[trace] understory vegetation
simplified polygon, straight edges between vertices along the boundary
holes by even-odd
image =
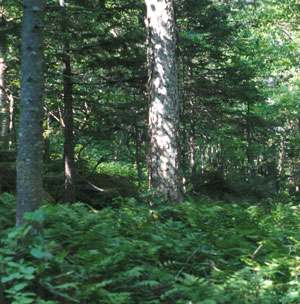
[[[238,304],[255,303],[274,304],[283,303],[294,304],[299,303],[299,258],[297,253],[300,245],[300,205],[287,196],[283,195],[275,201],[270,199],[262,204],[253,205],[246,201],[237,203],[228,203],[206,199],[194,200],[190,199],[183,205],[164,205],[149,195],[142,196],[139,200],[116,198],[110,206],[97,210],[86,204],[79,202],[72,204],[45,204],[41,209],[26,215],[27,223],[21,227],[14,227],[15,196],[6,193],[2,195],[0,204],[1,246],[0,255],[2,288],[9,303],[16,304],[27,303],[48,304],[69,303],[94,304],[148,303]],[[30,229],[32,223],[37,221],[44,226],[43,235],[32,236]]]
[[[0,4],[0,304],[283,304],[300,304],[300,137],[299,0],[126,0],[2,0]],[[33,21],[25,12],[29,8],[42,19],[28,28],[23,21]],[[149,12],[157,15],[157,20],[171,20],[156,26],[156,32],[152,32]],[[39,53],[45,69],[34,70],[37,60],[23,62]],[[37,41],[36,37],[44,40],[35,49],[25,43]],[[154,40],[158,34],[163,34],[159,43]],[[155,61],[155,55],[163,54],[163,58]],[[22,34],[27,27],[29,39]],[[173,45],[162,50],[171,40]]]

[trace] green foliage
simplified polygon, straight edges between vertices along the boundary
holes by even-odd
[[[4,194],[0,194],[0,237],[2,237],[2,233],[6,231],[5,230],[11,226],[15,219],[16,213],[16,200],[14,196],[10,194],[6,193],[2,193]]]
[[[9,222],[5,217],[0,217],[1,229],[1,280],[8,303],[86,303],[123,304],[132,303],[170,303],[233,304],[257,303],[276,304],[280,303],[297,304],[299,297],[299,260],[298,253],[300,245],[300,206],[290,203],[270,202],[269,210],[263,207],[251,205],[247,202],[235,203],[214,202],[204,200],[187,202],[182,206],[162,206],[160,202],[156,202],[148,195],[141,204],[135,200],[118,199],[117,208],[108,207],[98,211],[82,203],[70,205],[45,205],[42,209],[26,215],[27,225],[20,227],[7,228]],[[13,197],[6,194],[1,199],[2,213],[6,214],[12,207]],[[44,224],[43,235],[31,235],[31,223],[37,221]],[[149,199],[153,202],[151,206],[147,203]]]
[[[272,304],[299,304],[299,222],[300,207],[288,193],[297,192],[299,185],[299,79],[298,75],[299,41],[297,26],[299,22],[299,3],[295,0],[269,1],[233,1],[189,0],[177,1],[179,91],[181,100],[182,166],[188,189],[226,202],[217,202],[207,199],[186,202],[183,206],[162,206],[160,200],[148,194],[138,197],[127,181],[146,191],[147,95],[144,90],[147,79],[144,16],[144,1],[105,1],[77,0],[67,2],[68,32],[60,31],[61,13],[55,0],[47,3],[45,35],[45,103],[47,119],[43,124],[45,137],[50,140],[44,185],[57,202],[63,195],[64,176],[63,171],[63,86],[61,48],[64,41],[69,41],[73,85],[74,145],[77,162],[77,196],[84,202],[71,205],[45,205],[42,209],[26,215],[27,225],[15,228],[15,197],[6,193],[0,195],[0,274],[5,296],[9,304],[99,303],[104,304],[129,303]],[[19,113],[20,34],[21,6],[13,0],[7,0],[5,10],[7,22],[6,87],[7,97],[15,99],[11,116],[16,127]],[[0,166],[3,191],[15,192],[15,151],[1,151]],[[38,222],[44,225],[43,235],[32,236],[31,222]],[[17,144],[11,129],[12,148]],[[92,190],[86,180],[100,189]],[[282,192],[276,194],[277,181]],[[233,197],[240,201],[244,202],[232,203]],[[193,152],[196,156],[193,169]]]
[[[112,162],[108,162],[101,164],[99,167],[99,171],[102,173],[112,175],[117,175],[122,176],[126,178],[135,184],[135,186],[138,186],[137,180],[138,178],[136,165],[130,163]],[[146,183],[147,177],[146,170],[143,170],[142,174],[143,190],[147,192],[147,187]]]
[[[111,175],[118,175],[126,177],[132,179],[136,179],[136,168],[132,165],[128,163],[111,162],[109,164],[108,162],[100,165],[99,167],[100,172],[103,173]]]
[[[51,301],[41,300],[40,296],[36,287],[36,283],[38,279],[49,264],[49,260],[53,258],[46,248],[44,238],[40,235],[32,235],[32,223],[37,222],[42,223],[47,211],[42,209],[32,213],[26,213],[27,224],[23,226],[10,228],[1,231],[2,235],[1,241],[0,256],[1,271],[0,273],[1,283],[4,288],[6,298],[13,304],[25,304],[29,303],[50,304],[55,304],[55,301]],[[9,203],[13,201],[11,195],[4,195],[1,199],[1,206],[6,207],[6,212],[11,211],[12,207]],[[1,228],[8,223],[2,218],[0,218]]]

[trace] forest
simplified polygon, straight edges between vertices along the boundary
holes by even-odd
[[[300,304],[300,79],[299,73],[300,51],[300,4],[297,0],[30,0],[0,0],[0,304],[287,304]]]

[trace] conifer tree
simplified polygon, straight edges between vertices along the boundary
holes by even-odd
[[[165,195],[167,199],[173,202],[181,202],[181,191],[179,167],[179,125],[180,121],[179,116],[178,81],[177,69],[176,46],[177,46],[174,4],[173,0],[146,0],[147,14],[146,22],[148,38],[148,47],[147,51],[148,63],[148,86],[150,102],[149,109],[149,135],[150,139],[149,158],[149,184],[150,188]]]
[[[28,211],[34,211],[42,204],[43,190],[42,171],[43,173],[42,155],[43,137],[42,139],[43,111],[43,67],[44,63],[43,54],[43,21],[45,0],[23,0],[23,7],[22,38],[22,64],[21,69],[22,73],[21,84],[20,125],[19,126],[19,138],[17,162],[17,209],[16,222],[17,226],[22,225],[24,221],[24,213]]]

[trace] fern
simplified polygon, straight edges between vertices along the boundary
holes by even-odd
[[[108,207],[101,210],[94,210],[81,202],[71,205],[44,206],[40,210],[27,216],[28,223],[23,227],[16,228],[13,221],[3,217],[1,227],[8,227],[2,233],[0,256],[2,267],[2,281],[4,285],[6,298],[11,301],[46,304],[65,303],[152,304],[156,303],[231,304],[261,303],[268,304],[286,303],[297,304],[300,286],[298,281],[299,263],[297,255],[300,247],[300,234],[294,228],[298,229],[300,217],[297,206],[289,205],[274,205],[271,214],[266,214],[258,206],[254,207],[245,202],[240,205],[217,202],[211,209],[211,202],[191,202],[173,209],[169,206],[154,205],[140,204],[134,201],[124,200],[116,208]],[[25,247],[15,240],[24,238],[30,230],[30,222],[35,219],[44,221],[44,236],[29,237]],[[5,212],[14,208],[15,198],[9,195],[3,195],[0,207]]]

